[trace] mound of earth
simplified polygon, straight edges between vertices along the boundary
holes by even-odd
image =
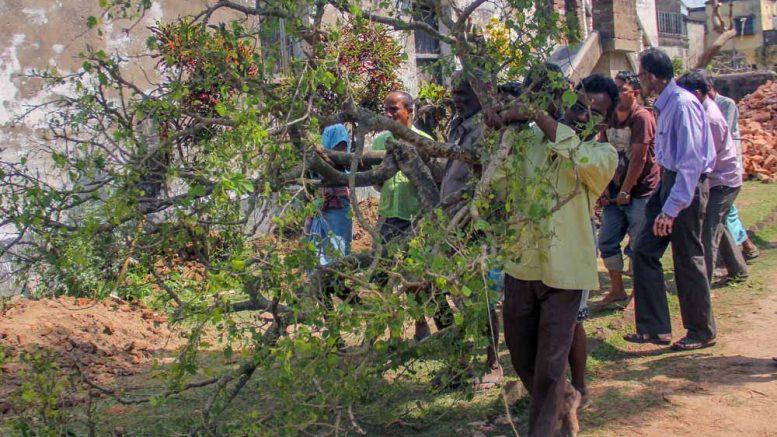
[[[29,300],[20,298],[12,301],[5,306],[0,314],[0,345],[12,359],[2,369],[5,389],[12,389],[15,364],[13,358],[23,351],[30,351],[37,347],[52,351],[63,369],[78,367],[93,382],[106,382],[118,376],[132,375],[146,369],[155,357],[173,350],[185,342],[167,328],[165,317],[148,309],[121,301],[110,301],[100,302],[87,299],[60,298],[56,299]]]

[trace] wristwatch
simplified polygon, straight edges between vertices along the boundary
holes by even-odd
[[[624,196],[627,198],[630,198],[630,194],[626,192],[622,191],[619,194],[619,196],[623,195]]]

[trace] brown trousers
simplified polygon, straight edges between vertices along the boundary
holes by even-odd
[[[580,290],[564,290],[551,288],[538,281],[523,281],[505,274],[505,299],[503,305],[504,333],[513,366],[524,385],[531,395],[529,418],[529,437],[545,437],[552,436],[564,411],[565,399],[571,385],[566,378],[566,369],[582,294]]]

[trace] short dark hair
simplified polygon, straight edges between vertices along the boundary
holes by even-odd
[[[414,100],[412,96],[408,93],[404,91],[398,90],[390,91],[387,96],[394,94],[399,96],[403,104],[407,110],[412,112],[414,108]]]
[[[598,74],[594,74],[585,78],[577,85],[576,90],[578,91],[582,91],[588,94],[601,93],[607,94],[611,101],[611,105],[607,115],[608,121],[614,112],[619,100],[619,91],[613,79]]]
[[[508,94],[514,97],[520,96],[523,91],[523,85],[519,82],[507,82],[499,85],[497,89],[498,93]]]
[[[639,90],[641,87],[638,74],[630,71],[620,71],[616,74],[615,78],[624,82],[630,85],[633,90]]]
[[[659,79],[664,80],[669,80],[673,78],[674,74],[674,67],[670,58],[664,51],[658,48],[652,47],[640,52],[639,62],[642,69],[654,75]]]
[[[708,75],[703,70],[695,69],[684,74],[678,79],[677,84],[681,87],[689,91],[699,91],[702,95],[706,95],[709,91]]]

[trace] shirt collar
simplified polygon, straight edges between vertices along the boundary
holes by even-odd
[[[708,109],[710,105],[715,103],[713,98],[708,97],[702,102],[701,103],[705,110],[705,112],[708,112]]]
[[[671,95],[675,94],[678,87],[673,79],[671,79],[655,101],[654,106],[658,111],[663,111],[669,102]]]

